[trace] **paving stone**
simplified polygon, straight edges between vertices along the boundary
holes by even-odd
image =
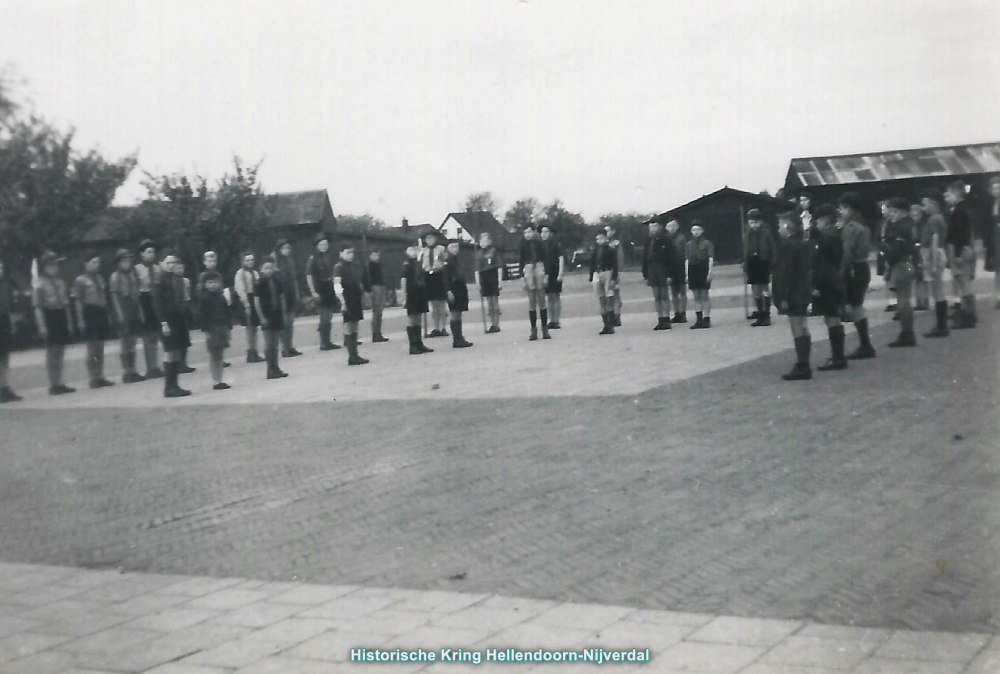
[[[165,635],[163,632],[136,629],[124,626],[114,626],[69,642],[64,637],[49,637],[55,639],[61,639],[59,650],[77,653],[101,653],[111,651],[133,650],[142,644]]]
[[[398,602],[393,608],[401,610],[416,610],[433,611],[443,613],[457,611],[486,599],[487,595],[440,591],[429,591],[417,594]]]
[[[206,650],[249,634],[252,630],[251,628],[207,623],[202,623],[171,633],[149,643],[147,647],[162,646],[166,648],[175,647],[181,649],[189,648],[193,651]]]
[[[141,616],[159,612],[189,602],[190,598],[185,596],[169,595],[146,594],[107,606],[107,611],[115,613],[123,613],[132,615]]]
[[[393,648],[409,649],[422,648],[426,650],[438,649],[447,647],[456,648],[467,648],[489,636],[490,632],[478,630],[471,630],[428,625],[391,639],[390,643]]]
[[[143,630],[156,630],[164,632],[176,631],[208,620],[213,618],[217,618],[221,615],[219,611],[203,610],[183,607],[185,608],[170,608],[134,619],[127,623],[126,627]]]
[[[20,616],[26,619],[47,622],[63,620],[73,616],[106,610],[112,610],[109,604],[91,601],[82,601],[71,598],[24,611]]]
[[[306,609],[302,605],[288,604],[273,604],[267,601],[262,601],[217,615],[212,621],[217,623],[226,624],[241,625],[258,628],[268,626],[290,617]]]
[[[83,589],[90,589],[115,582],[119,582],[129,576],[116,571],[102,571],[85,570],[70,575],[59,580],[59,585],[69,587],[75,587]]]
[[[479,605],[474,605],[434,620],[434,625],[486,631],[498,631],[525,621],[533,617],[522,612],[512,609],[504,609],[490,608]]]
[[[546,611],[531,619],[532,622],[571,628],[576,628],[588,630],[600,630],[625,617],[634,610],[626,607],[604,606],[591,604],[565,603]]]
[[[23,632],[27,631],[32,628],[38,626],[37,622],[32,620],[16,618],[0,617],[0,639]]]
[[[255,602],[262,601],[268,597],[267,593],[250,590],[222,589],[210,594],[204,595],[185,604],[185,608],[216,610],[230,610],[239,608]]]
[[[128,648],[120,650],[110,650],[75,653],[75,659],[77,664],[86,668],[97,669],[104,669],[131,674],[143,673],[152,668],[163,664],[172,662],[195,652],[192,648],[162,642],[158,643],[154,641],[142,645],[140,648]]]
[[[773,646],[800,628],[802,623],[791,621],[768,620],[733,617],[717,617],[685,638],[689,641],[756,646]]]
[[[969,674],[980,674],[965,669],[966,663],[919,660],[872,658],[862,662],[851,674],[958,674],[968,671]]]
[[[761,663],[755,663],[740,671],[740,674],[843,674],[844,670],[839,670],[820,667],[805,667],[778,665],[770,663],[765,664]]]
[[[62,674],[73,667],[75,660],[73,654],[56,651],[44,651],[10,662],[0,663],[0,671],[4,674]]]
[[[299,659],[291,657],[279,656],[267,658],[244,668],[237,670],[236,674],[343,674],[344,670],[337,663],[325,662],[314,660]]]
[[[802,636],[833,639],[863,643],[883,643],[891,637],[893,631],[886,629],[879,629],[811,623],[796,633],[797,636]]]
[[[235,585],[239,583],[240,579],[190,578],[176,583],[165,586],[155,591],[154,594],[160,594],[188,596],[194,598],[204,596]]]
[[[686,626],[697,628],[705,625],[717,616],[709,614],[702,614],[655,610],[634,610],[621,620],[635,622],[667,625]]]
[[[554,648],[565,649],[592,642],[597,634],[594,630],[558,626],[529,621],[511,627],[491,635],[478,645],[484,648],[488,647],[505,648],[511,647],[522,649],[545,648]]]
[[[486,608],[503,609],[507,609],[522,612],[529,616],[534,616],[558,606],[559,602],[547,600],[511,597],[497,595],[493,595],[487,599],[477,604]]]
[[[402,611],[389,608],[379,610],[357,619],[345,623],[341,629],[351,632],[396,635],[408,632],[444,617],[442,614],[424,611]],[[470,624],[466,625],[459,624],[451,626],[475,629],[480,627]],[[435,622],[435,624],[447,625],[442,622]]]
[[[0,663],[10,662],[51,648],[67,641],[67,637],[26,633],[20,633],[0,640]]]
[[[966,674],[995,674],[1000,671],[1000,651],[994,650],[984,650],[976,657],[965,671]]]
[[[665,625],[652,623],[641,623],[622,620],[598,631],[592,642],[588,642],[586,646],[598,646],[614,650],[633,648],[643,649],[648,648],[654,651],[660,651],[679,642],[695,628],[688,626]]]
[[[93,611],[95,612],[74,614],[61,619],[45,623],[31,630],[37,633],[73,637],[81,637],[101,631],[125,623],[134,617],[126,614]]]
[[[348,594],[358,589],[357,586],[332,586],[310,585],[301,585],[299,586],[271,596],[268,601],[276,603],[299,604],[309,606],[316,606],[333,600]]]
[[[898,631],[875,652],[879,658],[889,658],[962,662],[968,662],[984,648],[991,638],[989,635],[977,634],[959,634]]]
[[[875,642],[865,644],[858,641],[846,641],[794,635],[787,638],[773,648],[761,659],[761,663],[778,664],[807,667],[826,667],[836,669],[851,669],[872,653],[880,645]]]
[[[367,597],[348,595],[308,609],[298,615],[304,618],[318,618],[346,620],[353,620],[387,607],[403,608],[398,602],[391,598]]]
[[[206,665],[234,669],[241,668],[273,655],[285,649],[285,645],[262,640],[252,634],[245,636],[204,651],[198,652],[179,661],[184,664]]]
[[[295,657],[328,661],[344,662],[350,659],[350,649],[355,648],[372,648],[383,646],[392,639],[392,647],[401,647],[390,635],[369,633],[357,633],[344,630],[330,630],[311,638],[288,650],[285,654]]]
[[[342,628],[343,622],[334,620],[292,617],[251,633],[255,638],[281,644],[287,648],[305,641],[315,636],[331,630]]]
[[[673,670],[684,672],[696,672],[708,674],[734,674],[758,659],[767,649],[763,647],[743,646],[719,643],[706,643],[682,642],[662,652],[653,659],[648,668],[650,671]]]
[[[177,662],[160,665],[150,670],[145,674],[229,674],[233,671],[229,669],[182,664]]]
[[[24,606],[39,607],[54,603],[75,596],[85,600],[84,591],[79,588],[62,587],[55,585],[45,585],[34,587],[12,595],[6,598],[5,602]]]

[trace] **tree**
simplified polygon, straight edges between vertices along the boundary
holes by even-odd
[[[510,208],[506,212],[504,216],[503,223],[504,227],[512,231],[519,230],[534,223],[536,217],[540,211],[540,206],[537,200],[533,198],[525,198],[518,201]]]
[[[386,223],[382,220],[369,214],[357,215],[351,215],[340,215],[336,217],[338,231],[353,233],[368,233],[386,228]]]
[[[550,226],[557,235],[565,250],[572,251],[580,247],[586,240],[586,223],[582,215],[567,210],[559,199],[555,199],[553,202],[543,207],[536,221],[537,226]]]
[[[135,154],[120,159],[108,159],[97,150],[82,151],[74,146],[74,129],[64,132],[35,114],[22,114],[21,108],[12,98],[9,84],[0,83],[0,248],[13,252],[13,258],[24,265],[48,248],[58,248],[77,237],[93,218],[106,210],[136,164]]]
[[[648,236],[648,220],[654,215],[633,213],[610,213],[602,215],[596,223],[601,230],[609,226],[614,229],[625,253],[626,259],[632,262],[638,262],[645,241]]]
[[[470,194],[467,198],[464,207],[465,212],[486,212],[491,213],[495,218],[500,207],[499,203],[490,191],[486,191]]]

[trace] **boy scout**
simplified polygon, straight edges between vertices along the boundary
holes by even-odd
[[[241,267],[236,273],[234,279],[233,290],[242,306],[242,321],[246,329],[246,338],[247,344],[246,363],[259,363],[265,360],[260,356],[257,348],[258,330],[260,325],[258,313],[254,309],[254,293],[260,276],[255,269],[255,255],[247,250],[241,257]]]
[[[774,270],[773,297],[780,313],[788,317],[796,353],[796,362],[790,372],[781,376],[785,381],[808,380],[813,376],[810,364],[811,336],[808,329],[809,304],[812,298],[810,283],[810,244],[803,239],[799,217],[795,212],[779,214],[779,234],[781,241]]]
[[[184,292],[184,312],[189,334],[190,330],[194,323],[193,308],[193,296],[190,279],[185,276],[185,266],[183,261],[180,257],[176,257],[174,264],[174,273],[182,279]],[[189,347],[185,347],[181,349],[180,360],[178,366],[178,372],[182,374],[194,373],[197,369],[188,365],[188,353]]]
[[[423,269],[420,259],[420,244],[416,241],[411,241],[406,250],[407,258],[404,263],[401,275],[401,291],[404,296],[404,305],[408,320],[407,331],[410,355],[417,355],[434,352],[424,345],[422,338],[422,321],[429,308],[425,290]]]
[[[206,338],[206,345],[209,356],[209,369],[213,382],[213,390],[226,390],[231,387],[223,381],[224,369],[224,353],[230,342],[231,320],[228,303],[223,295],[222,276],[215,270],[204,272],[200,280],[203,289],[199,296],[201,328]]]
[[[445,259],[447,254],[444,248],[437,243],[437,234],[429,231],[424,238],[425,245],[422,254],[426,294],[430,307],[431,330],[428,334],[429,337],[447,337],[448,333],[444,328],[446,318],[447,292],[444,268]]]
[[[914,261],[914,307],[915,311],[929,311],[929,282],[923,264],[922,247],[924,238],[923,234],[927,224],[927,216],[922,207],[920,201],[914,201],[909,208],[909,217],[914,226],[913,235],[917,250],[917,254]]]
[[[9,360],[15,332],[15,325],[14,316],[16,305],[17,286],[6,272],[2,261],[0,261],[0,404],[19,401],[23,399],[11,389],[9,381]]]
[[[614,327],[621,327],[621,314],[623,306],[620,289],[620,273],[624,271],[625,261],[624,250],[618,237],[615,228],[609,225],[605,227],[609,246],[614,250],[617,258],[617,265],[619,272],[619,277],[614,281],[613,292],[613,323]]]
[[[448,256],[445,269],[448,294],[448,303],[450,314],[450,326],[452,330],[453,348],[467,348],[474,345],[463,337],[463,313],[468,311],[469,297],[467,285],[459,262],[460,243],[456,240],[450,240],[447,245]]]
[[[550,339],[545,294],[546,278],[544,266],[544,251],[533,227],[529,225],[524,228],[523,237],[519,243],[519,265],[529,305],[529,319],[531,327],[529,342],[538,340],[537,321],[540,313],[543,339]]]
[[[674,247],[672,242],[663,232],[663,224],[652,220],[648,225],[649,229],[649,237],[645,243],[642,255],[642,275],[647,285],[651,288],[657,317],[656,331],[667,330],[671,329],[670,316],[670,289],[669,284],[670,270],[673,265],[673,255]]]
[[[160,281],[161,269],[157,262],[157,250],[152,241],[147,239],[140,243],[138,250],[140,258],[135,268],[139,281],[139,293],[141,313],[143,318],[143,330],[142,337],[146,370],[145,378],[149,379],[160,378],[164,376],[159,364],[160,322],[155,313],[152,288]]]
[[[78,325],[86,341],[86,365],[89,377],[89,386],[93,389],[108,387],[115,385],[104,377],[104,343],[109,333],[108,305],[106,284],[100,272],[101,259],[96,253],[88,252],[85,256],[85,271],[74,281],[72,295],[76,308]]]
[[[264,333],[265,345],[265,360],[267,364],[267,380],[282,378],[289,376],[279,368],[279,347],[281,335],[284,330],[284,320],[287,313],[285,305],[285,295],[275,262],[274,257],[265,257],[262,263],[260,273],[253,292],[254,312]]]
[[[329,250],[329,239],[325,233],[321,233],[316,237],[314,254],[307,260],[306,272],[306,281],[311,294],[318,308],[319,318],[320,351],[340,349],[341,347],[333,342],[331,338],[333,313],[340,309],[333,285],[333,263]]]
[[[52,251],[46,251],[41,258],[39,267],[40,272],[33,289],[33,304],[39,333],[46,346],[46,363],[51,395],[60,395],[74,392],[74,389],[65,385],[63,379],[64,351],[71,338],[73,328],[70,305],[65,282],[58,275],[59,258]]]
[[[284,327],[281,334],[282,358],[289,358],[303,355],[294,346],[294,322],[300,303],[300,294],[297,269],[295,263],[291,243],[285,239],[281,239],[276,243],[274,256],[278,274],[281,281],[285,299],[285,306]]]
[[[691,228],[691,239],[687,244],[686,254],[687,270],[687,282],[694,295],[694,299],[697,307],[696,320],[690,329],[706,329],[711,328],[711,310],[710,291],[714,268],[714,247],[712,243],[703,237],[703,229],[699,221],[695,220]]]
[[[848,320],[853,322],[860,339],[859,347],[846,358],[854,360],[869,359],[877,355],[870,341],[867,316],[864,305],[864,301],[871,277],[869,258],[871,239],[871,234],[867,226],[863,223],[861,214],[862,208],[860,197],[852,192],[841,196],[837,203],[838,218],[844,249],[842,270],[845,286],[845,311]]]
[[[763,217],[758,209],[751,209],[747,215],[749,231],[747,232],[746,253],[744,264],[747,280],[751,287],[756,306],[757,317],[752,326],[769,326],[771,322],[771,301],[770,292],[771,268],[776,251],[776,247],[771,233],[764,224]]]
[[[922,267],[928,282],[930,296],[934,303],[936,324],[932,330],[924,334],[924,338],[936,338],[947,337],[950,332],[948,320],[948,303],[944,288],[943,274],[947,266],[946,238],[947,234],[947,224],[942,214],[943,196],[938,192],[928,190],[922,194],[921,203],[926,215],[926,222],[922,231],[921,245]]]
[[[501,256],[493,244],[490,234],[484,232],[480,236],[479,244],[480,250],[478,257],[477,283],[480,289],[480,294],[485,299],[487,306],[487,312],[490,319],[490,326],[486,333],[491,334],[500,332],[500,314],[499,305]]]
[[[382,319],[387,293],[380,250],[372,250],[369,254],[369,259],[365,265],[363,283],[365,292],[369,294],[372,312],[372,343],[378,343],[390,341],[382,334]]]
[[[613,289],[618,277],[618,258],[616,252],[609,244],[605,232],[599,232],[596,236],[596,246],[592,254],[590,264],[589,281],[593,284],[599,304],[603,325],[600,335],[615,334],[614,317],[614,298]]]
[[[355,250],[352,245],[348,244],[341,249],[340,261],[334,268],[333,274],[335,291],[343,308],[344,334],[345,345],[349,351],[348,365],[361,365],[369,363],[368,359],[362,358],[358,352],[359,322],[363,320],[363,296],[362,275],[360,267],[354,262]]]
[[[179,386],[179,371],[181,352],[190,346],[187,316],[185,312],[183,279],[174,272],[176,257],[167,252],[162,259],[160,278],[153,288],[154,311],[159,320],[164,352],[164,397],[169,398],[190,396],[190,391],[183,389]]]
[[[670,323],[686,323],[687,289],[687,240],[677,220],[671,220],[666,225],[667,233],[674,246],[673,265],[670,272],[672,297],[674,309],[674,316]]]
[[[554,236],[553,230],[550,225],[543,225],[540,229],[540,235],[543,251],[543,266],[546,278],[545,292],[550,321],[547,326],[550,329],[560,329],[561,303],[565,257],[561,246]],[[544,316],[542,322],[546,322]]]
[[[138,373],[136,365],[136,356],[137,338],[142,334],[143,328],[142,311],[140,306],[139,279],[134,267],[132,254],[127,249],[121,249],[116,252],[115,261],[116,269],[112,274],[109,281],[109,289],[112,307],[120,338],[120,357],[123,373],[122,382],[128,384],[144,381],[146,378]]]
[[[814,247],[813,268],[813,308],[815,313],[822,316],[827,327],[830,342],[831,356],[826,362],[818,367],[818,371],[834,371],[846,369],[848,365],[845,355],[845,332],[842,320],[844,305],[843,254],[843,241],[836,227],[837,211],[833,206],[826,204],[815,209],[812,220],[819,237],[808,242]]]
[[[964,183],[954,182],[945,191],[945,198],[950,211],[946,241],[951,270],[961,302],[961,309],[955,316],[952,329],[967,329],[976,327],[977,319],[974,293],[971,285],[975,275],[976,262],[973,237],[972,218],[965,202],[966,192]]]
[[[900,320],[901,331],[896,340],[890,343],[888,347],[911,347],[916,345],[914,330],[914,311],[911,303],[911,299],[915,273],[913,261],[917,253],[914,238],[914,223],[908,218],[909,204],[906,199],[898,197],[889,200],[887,204],[887,222],[883,245],[886,268],[886,278],[891,280],[897,299],[897,314]]]

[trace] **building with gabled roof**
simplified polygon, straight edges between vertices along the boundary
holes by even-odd
[[[268,222],[268,227],[285,229],[290,231],[298,228],[311,226],[314,230],[332,233],[336,230],[336,219],[332,210],[327,190],[317,190],[277,193],[264,195],[261,202],[261,208],[265,211]]]

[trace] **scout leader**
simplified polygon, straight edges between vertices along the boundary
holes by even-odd
[[[160,266],[157,262],[157,249],[151,240],[147,239],[140,243],[138,248],[139,260],[135,267],[139,282],[139,294],[140,306],[143,319],[143,328],[142,337],[146,370],[145,379],[162,378],[164,374],[160,367],[158,351],[160,342],[160,321],[155,313],[153,297],[153,287],[159,282],[162,271]]]
[[[811,336],[808,329],[809,304],[812,298],[812,290],[810,284],[810,244],[802,238],[800,218],[796,212],[779,214],[779,234],[781,241],[774,270],[773,297],[780,313],[788,317],[796,354],[796,362],[790,372],[781,377],[787,381],[812,379],[812,371],[810,366]]]
[[[160,328],[164,352],[164,398],[187,397],[192,393],[179,386],[180,363],[182,351],[191,345],[185,306],[184,279],[175,273],[176,256],[166,252],[161,263],[161,273],[160,278],[153,288],[154,311],[160,322]]]
[[[319,325],[320,351],[340,349],[331,339],[333,313],[339,309],[338,301],[333,284],[333,271],[334,263],[329,250],[330,244],[328,236],[324,233],[320,233],[316,238],[314,252],[307,262],[305,273],[308,288],[318,308],[319,318]]]
[[[487,306],[487,312],[490,319],[490,326],[486,333],[491,334],[500,332],[500,314],[499,303],[501,256],[493,244],[490,234],[484,232],[480,235],[479,244],[481,249],[478,257],[477,282],[479,286],[481,296],[485,299]]]
[[[23,399],[10,388],[9,379],[9,359],[12,348],[16,324],[14,320],[15,302],[17,287],[10,276],[6,272],[4,263],[0,260],[0,403],[16,402]]]
[[[871,278],[869,258],[871,242],[871,234],[869,228],[863,222],[861,213],[862,207],[860,198],[856,193],[850,192],[841,196],[837,203],[838,223],[841,233],[844,251],[842,271],[845,285],[845,313],[848,321],[852,321],[858,334],[860,342],[859,347],[846,357],[851,360],[871,359],[877,355],[870,341],[868,321],[864,302]]]
[[[85,256],[85,271],[74,281],[72,294],[77,312],[78,325],[86,341],[86,366],[89,377],[89,386],[93,389],[114,386],[104,375],[104,344],[109,335],[110,329],[106,283],[100,273],[101,259],[96,253],[88,252]]]
[[[674,247],[672,241],[664,234],[662,222],[652,221],[648,223],[649,231],[649,237],[645,243],[642,255],[642,275],[652,292],[657,318],[656,331],[667,330],[671,329],[670,314],[670,284],[669,277],[673,262]]]
[[[844,303],[843,252],[843,241],[836,227],[837,211],[833,206],[826,204],[816,208],[812,221],[818,233],[818,238],[808,239],[813,255],[812,263],[813,275],[813,292],[812,305],[814,313],[823,317],[828,330],[831,352],[830,358],[816,369],[820,371],[834,371],[846,369],[848,365],[845,355],[845,334],[842,318]]]
[[[404,305],[407,316],[407,332],[410,355],[417,355],[434,352],[424,345],[422,339],[422,321],[428,310],[423,268],[420,259],[420,242],[411,240],[406,250],[407,258],[404,262],[401,274],[401,291],[404,296]]]
[[[747,280],[751,287],[756,306],[756,320],[751,324],[755,327],[771,325],[771,307],[770,286],[771,268],[776,252],[775,242],[768,228],[764,226],[763,217],[758,209],[751,209],[747,215],[749,231],[747,232],[746,253],[744,264]]]
[[[691,227],[691,239],[687,244],[686,256],[688,285],[693,293],[697,309],[696,314],[696,322],[689,328],[694,329],[706,329],[711,328],[711,306],[710,293],[711,283],[714,271],[714,245],[702,235],[704,231],[699,221],[695,220]]]
[[[380,343],[390,341],[382,334],[382,322],[387,294],[383,265],[381,261],[381,252],[373,249],[369,254],[369,258],[364,267],[363,283],[364,291],[369,295],[372,309],[372,321],[371,326],[373,343]]]
[[[886,278],[891,280],[897,299],[897,314],[900,320],[901,331],[896,340],[890,343],[888,347],[911,347],[916,345],[914,330],[914,310],[911,303],[911,299],[915,275],[914,260],[917,253],[914,237],[914,224],[908,217],[909,203],[906,199],[898,197],[889,200],[887,204],[887,221],[883,247],[887,271]]]
[[[616,250],[610,246],[605,232],[600,232],[595,236],[596,246],[591,257],[589,275],[589,280],[593,285],[599,304],[603,325],[600,335],[609,335],[615,333],[614,317],[614,285],[618,278],[618,258]]]
[[[134,265],[134,258],[128,249],[118,249],[115,258],[115,269],[109,280],[109,289],[113,313],[118,329],[120,344],[120,357],[123,373],[122,381],[126,384],[137,383],[147,379],[137,372],[136,362],[137,340],[143,333],[143,318],[139,291],[140,281]]]
[[[540,240],[536,236],[535,228],[529,225],[524,228],[523,237],[519,243],[519,265],[529,306],[529,318],[531,329],[529,341],[534,341],[538,340],[537,323],[540,314],[543,339],[550,339],[545,292],[547,280],[544,265],[544,259],[545,253]]]
[[[335,292],[343,308],[342,312],[344,324],[344,341],[349,353],[348,366],[368,364],[369,360],[361,357],[358,352],[359,322],[363,320],[363,301],[364,291],[362,283],[362,272],[360,267],[355,261],[355,249],[353,245],[347,244],[342,247],[340,255],[340,262],[335,266],[333,271]]]
[[[46,346],[46,366],[50,386],[49,391],[50,395],[60,395],[75,392],[74,388],[66,386],[63,379],[64,357],[65,347],[70,341],[72,333],[72,321],[70,304],[65,282],[59,276],[59,259],[53,251],[46,251],[41,257],[39,267],[39,275],[35,282],[33,290],[33,304],[39,333]]]
[[[453,348],[467,348],[474,345],[463,337],[463,313],[468,311],[469,301],[468,287],[459,261],[460,245],[459,240],[449,240],[447,246],[448,254],[445,267],[446,285],[448,292],[448,303],[450,314],[450,326],[452,330]]]

